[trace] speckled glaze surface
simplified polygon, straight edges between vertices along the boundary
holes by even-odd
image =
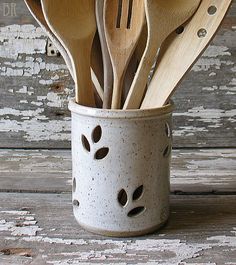
[[[72,150],[73,172],[73,205],[74,215],[79,224],[90,231],[108,236],[135,236],[152,232],[160,227],[167,221],[169,214],[169,182],[172,141],[172,103],[160,109],[119,111],[96,109],[81,106],[71,101],[69,107],[72,113]]]

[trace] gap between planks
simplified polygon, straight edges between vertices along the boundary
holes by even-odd
[[[29,193],[71,193],[71,150],[12,150],[0,149],[0,192]],[[172,194],[184,194],[188,195],[193,194],[209,195],[213,194],[224,195],[234,195],[236,191],[236,149],[190,149],[188,150],[173,150],[173,155],[171,171],[171,190]]]

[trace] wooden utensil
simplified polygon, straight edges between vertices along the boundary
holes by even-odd
[[[24,0],[28,8],[32,15],[40,26],[51,40],[58,50],[64,59],[71,75],[75,81],[75,77],[73,72],[72,65],[70,58],[66,50],[53,33],[49,27],[44,17],[40,0]],[[97,41],[95,38],[94,43],[94,47],[92,50],[92,60],[91,65],[94,70],[95,71],[91,70],[92,78],[95,88],[100,98],[103,99],[103,91],[100,84],[102,83],[101,74],[101,62],[98,50],[97,49]]]
[[[159,59],[157,67],[141,107],[143,109],[161,107],[166,103],[175,90],[177,86],[183,77],[184,76],[206,48],[209,43],[215,34],[227,11],[232,1],[232,0],[203,0],[198,10],[191,20],[184,29],[183,33],[177,35],[173,41],[166,47],[164,52]]]
[[[130,1],[116,0],[105,0],[104,12],[105,34],[108,47],[112,63],[113,69],[113,76],[114,80],[113,84],[112,107],[114,109],[120,108],[123,82],[125,72],[127,68],[128,64],[136,46],[143,26],[144,18],[144,4],[143,0]]]
[[[91,48],[96,31],[95,4],[95,0],[69,0],[71,1],[63,0],[41,0],[43,9],[44,15],[49,26],[54,33],[66,49],[71,59],[76,81],[75,82],[76,89],[75,90],[75,97],[77,103],[88,106],[95,106],[94,94],[92,85],[90,67]]]
[[[56,37],[52,32],[49,27],[44,17],[40,0],[24,0],[29,10],[34,18],[45,32],[54,44],[64,59],[71,75],[73,79],[75,78],[74,75],[71,61],[67,53],[67,52]]]
[[[155,61],[155,57],[159,48],[168,35],[192,16],[197,9],[201,0],[189,1],[191,0],[145,0],[145,7],[148,29],[148,38],[146,48],[133,82],[124,106],[124,109],[132,109],[139,108],[142,100],[150,71]]]
[[[105,0],[96,0],[96,18],[98,31],[101,45],[102,52],[103,66],[104,75],[103,76],[104,81],[103,82],[104,93],[103,98],[103,108],[107,109],[111,107],[112,95],[113,74],[112,69],[112,65],[107,45],[106,41],[104,25],[103,21],[104,1]]]
[[[122,98],[122,107],[124,104],[126,99],[133,81],[140,62],[141,60],[146,47],[147,37],[147,25],[144,20],[144,23],[142,31],[139,38],[138,43],[132,56],[128,66],[126,72],[124,80],[124,84]]]

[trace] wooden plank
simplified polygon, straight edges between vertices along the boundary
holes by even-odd
[[[71,192],[71,154],[70,150],[0,150],[0,191],[39,192]],[[232,149],[202,150],[190,149],[192,150],[174,150],[173,154],[171,176],[171,189],[172,193],[216,193],[220,194],[227,193],[236,193],[236,180],[235,176],[236,168],[236,149]]]
[[[68,99],[74,96],[73,89],[74,85],[67,69],[61,57],[50,57],[46,55],[47,38],[34,21],[25,6],[23,0],[0,0],[0,120],[0,147],[13,148],[68,148],[70,144],[70,114],[67,108]],[[235,32],[236,24],[236,0],[234,0],[229,13],[225,19],[220,30],[210,46],[195,65],[179,88],[174,97],[176,108],[174,116],[174,138],[176,147],[235,147],[235,139],[236,133],[235,128],[236,114],[234,101],[236,88],[235,78],[236,60],[236,36]],[[16,16],[3,16],[4,3],[16,4]]]
[[[123,239],[107,238],[91,234],[80,228],[74,219],[72,211],[70,194],[32,194],[0,193],[1,206],[0,211],[0,265],[11,264],[33,264],[38,265],[51,264],[55,265],[82,264],[156,264],[175,265],[179,264],[216,265],[231,265],[236,264],[236,257],[235,253],[236,243],[235,237],[236,229],[235,225],[236,215],[236,196],[172,196],[171,201],[171,215],[168,225],[157,233],[144,237]]]

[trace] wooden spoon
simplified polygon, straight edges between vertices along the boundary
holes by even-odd
[[[103,85],[104,89],[103,102],[103,108],[107,109],[111,107],[112,95],[113,74],[112,69],[112,65],[107,45],[106,41],[104,25],[103,21],[104,1],[105,0],[96,0],[96,14],[97,26],[101,45],[103,61],[104,80]]]
[[[166,39],[169,34],[181,25],[193,15],[197,9],[201,0],[189,1],[191,0],[145,0],[145,8],[147,20],[148,28],[148,36],[147,45],[143,56],[135,77],[127,98],[123,109],[132,109],[139,108],[142,100],[150,71],[155,61],[155,57],[159,48],[164,40]]]
[[[129,62],[136,46],[143,26],[144,18],[144,4],[143,0],[130,1],[124,0],[105,0],[104,13],[105,33],[113,68],[114,81],[113,84],[112,107],[114,109],[120,108],[122,92],[123,82],[124,76]]]
[[[95,102],[90,69],[90,61],[92,45],[96,30],[95,5],[95,0],[69,0],[71,1],[63,0],[41,0],[44,14],[49,26],[54,33],[66,49],[71,59],[76,81],[75,82],[76,90],[75,88],[76,102],[82,105],[91,106],[95,106]]]
[[[67,53],[67,52],[56,37],[52,32],[49,27],[44,17],[40,0],[24,0],[29,10],[34,18],[41,27],[45,32],[51,40],[58,50],[64,59],[71,75],[73,79],[75,78],[74,75],[71,61]]]
[[[73,72],[72,65],[70,58],[66,50],[53,33],[49,27],[46,21],[42,10],[41,1],[39,0],[24,0],[30,12],[40,26],[51,40],[58,50],[64,59],[71,75],[75,81],[75,77]],[[94,42],[94,47],[92,50],[92,60],[91,65],[94,70],[91,70],[92,78],[95,88],[100,98],[103,99],[103,91],[100,84],[102,83],[101,74],[101,62],[98,50],[97,49],[98,44],[97,43],[97,39],[95,39]]]
[[[177,86],[183,77],[184,76],[206,48],[209,43],[214,36],[228,9],[232,1],[232,0],[203,0],[198,10],[191,20],[186,26],[181,34],[177,35],[167,47],[166,46],[164,52],[158,60],[157,68],[151,82],[141,107],[143,109],[161,107],[166,103],[175,90]]]

